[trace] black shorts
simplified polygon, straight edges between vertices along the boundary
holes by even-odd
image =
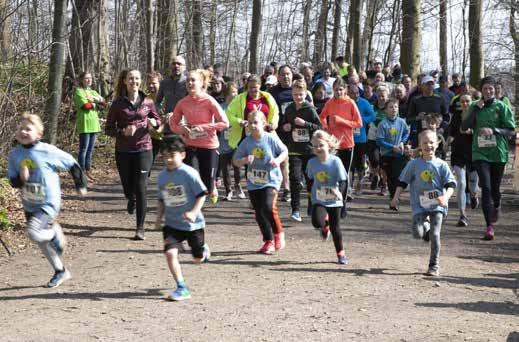
[[[378,168],[380,164],[380,153],[379,148],[375,140],[368,140],[367,143],[367,150],[370,166],[373,168]]]
[[[365,171],[365,165],[367,150],[367,143],[356,143],[353,152],[353,159],[351,169],[351,171],[356,172],[354,171],[361,172]]]
[[[192,252],[193,257],[198,258],[202,258],[203,256],[205,240],[204,237],[204,229],[199,229],[192,231],[188,231],[180,230],[167,226],[163,226],[164,252],[170,249],[179,248],[183,241],[187,240]]]

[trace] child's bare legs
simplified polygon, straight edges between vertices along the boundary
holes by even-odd
[[[178,248],[170,248],[164,252],[167,261],[168,267],[177,284],[182,283],[186,284],[185,283],[183,275],[181,269],[178,257]]]

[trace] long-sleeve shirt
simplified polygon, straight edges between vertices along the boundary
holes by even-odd
[[[130,152],[147,151],[152,149],[152,142],[147,128],[148,122],[148,118],[157,120],[157,124],[161,124],[161,119],[157,112],[154,102],[150,98],[146,98],[144,93],[139,93],[140,101],[135,105],[131,103],[127,97],[117,99],[113,102],[108,115],[105,129],[105,133],[116,138],[115,150],[119,152]],[[137,129],[135,133],[131,136],[124,136],[123,129],[130,125],[134,125]]]
[[[178,134],[182,134],[183,130],[180,124],[181,119],[184,118],[184,125],[191,128],[196,126],[202,128],[202,132],[191,130],[190,134],[184,136],[186,145],[189,146],[210,149],[215,149],[219,147],[219,141],[216,133],[229,127],[229,121],[224,111],[214,98],[205,93],[199,96],[187,96],[178,102],[170,119],[169,124],[172,131]]]
[[[79,134],[84,133],[97,133],[101,131],[97,109],[94,103],[89,101],[89,97],[101,98],[99,94],[95,90],[78,87],[74,92],[73,98],[76,111],[76,129]]]
[[[348,149],[353,148],[354,144],[353,135],[353,129],[362,127],[362,119],[355,103],[350,97],[340,98],[341,99],[334,98],[330,99],[325,105],[320,115],[320,118],[323,128],[336,137],[339,142],[339,146],[338,149]]]
[[[367,125],[375,120],[376,114],[373,109],[373,106],[365,98],[359,97],[355,102],[359,111],[361,115],[363,126],[359,128],[354,129],[354,143],[366,143],[367,139],[367,134],[366,129]]]
[[[397,117],[390,119],[389,117],[385,117],[378,126],[377,131],[377,144],[380,148],[380,152],[382,156],[386,156],[397,157],[403,155],[403,149],[398,153],[393,151],[393,147],[397,146],[407,141],[409,137],[409,128],[406,123],[404,119]]]
[[[311,138],[313,134],[313,132],[321,128],[320,120],[314,107],[305,101],[299,109],[296,109],[296,105],[292,103],[285,109],[285,115],[281,117],[280,124],[282,130],[284,124],[289,123],[291,126],[291,130],[287,136],[285,144],[287,145],[289,154],[309,155],[312,154]],[[294,121],[298,117],[305,121],[305,126],[297,126]]]

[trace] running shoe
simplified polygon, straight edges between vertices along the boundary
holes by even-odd
[[[136,200],[134,199],[129,199],[127,205],[127,210],[128,214],[132,215],[134,213],[136,205]]]
[[[52,278],[50,280],[47,285],[48,288],[54,288],[59,286],[60,285],[65,281],[71,279],[71,275],[70,272],[66,269],[65,269],[61,271],[56,271]]]
[[[498,222],[500,215],[501,208],[499,207],[495,208],[492,208],[492,210],[490,216],[490,222],[493,226],[494,225]]]
[[[280,232],[282,233],[274,234],[274,244],[275,250],[281,250],[281,249],[285,248],[286,243],[285,239],[285,235],[284,232]]]
[[[438,277],[440,274],[439,269],[430,267],[426,273],[423,275],[434,277]]]
[[[208,244],[204,244],[203,247],[203,257],[201,262],[206,262],[210,261],[211,256],[211,252],[209,247]]]
[[[379,182],[379,177],[380,176],[376,175],[372,177],[370,188],[372,190],[376,190],[378,188]]]
[[[167,299],[173,301],[178,301],[187,300],[191,298],[190,290],[186,287],[178,287],[176,290],[172,291],[168,294]]]
[[[217,191],[215,195],[215,193],[210,194],[208,197],[210,203],[214,205],[218,202],[218,196]]]
[[[246,196],[241,187],[242,186],[237,186],[236,188],[235,186],[235,190],[236,196],[240,199],[246,199]]]
[[[135,237],[134,235],[134,240],[140,241],[145,240],[144,233],[144,227],[137,227],[136,230]]]
[[[301,216],[299,211],[295,210],[293,212],[292,210],[291,217],[292,219],[298,222],[301,222],[302,220]]]
[[[55,237],[50,241],[51,245],[55,250],[59,257],[60,256],[61,256],[65,249],[66,245],[66,239],[62,229],[59,223],[52,223],[52,228],[55,232]]]
[[[474,196],[470,196],[470,203],[471,209],[475,209],[479,207],[479,201],[478,197]]]
[[[464,215],[460,216],[459,220],[456,225],[458,227],[467,227],[469,223],[468,220],[469,219],[465,216]]]
[[[344,203],[341,209],[340,216],[340,218],[345,218],[347,215],[347,211],[346,204]]]
[[[227,193],[224,199],[224,200],[228,201],[232,201],[233,197],[233,195],[232,191],[231,191],[227,192]]]
[[[284,189],[281,197],[281,201],[286,202],[290,202],[291,199],[290,192],[288,189]]]
[[[424,229],[425,231],[423,237],[422,236],[423,241],[428,242],[430,241],[430,223],[426,221],[425,223],[424,221]]]
[[[345,265],[347,265],[349,261],[348,262],[348,258],[345,256],[344,249],[337,254],[338,260],[338,264]]]
[[[259,253],[269,255],[274,253],[275,249],[274,242],[271,240],[269,240],[265,242],[259,251]]]
[[[494,239],[494,235],[495,233],[493,225],[489,225],[486,229],[483,239],[489,241]]]
[[[320,232],[322,240],[325,241],[327,241],[329,238],[331,234],[328,223],[321,229],[321,231]]]

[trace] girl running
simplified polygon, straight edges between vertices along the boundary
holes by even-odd
[[[210,203],[216,204],[218,199],[218,194],[215,185],[216,171],[218,163],[218,150],[219,144],[216,132],[229,127],[229,123],[226,115],[216,100],[206,92],[210,79],[209,71],[198,69],[189,72],[186,83],[188,95],[178,102],[171,117],[169,122],[171,130],[176,133],[184,135],[186,146],[186,156],[185,163],[191,167],[193,164],[193,159],[197,157],[201,178],[208,190]]]
[[[152,162],[152,144],[149,130],[153,128],[157,129],[162,121],[156,110],[153,101],[140,91],[141,79],[141,73],[134,69],[129,71],[123,71],[119,75],[115,91],[115,99],[110,108],[105,129],[106,134],[116,138],[115,148],[116,162],[117,167],[127,202],[127,212],[132,215],[136,208],[136,229],[135,240],[144,240],[144,225],[147,207],[147,181]]]
[[[248,166],[247,177],[247,187],[250,199],[255,212],[255,217],[261,231],[264,243],[258,253],[270,254],[285,247],[285,237],[279,217],[277,207],[277,198],[282,178],[280,163],[288,157],[287,147],[281,142],[277,136],[263,131],[266,123],[264,114],[258,111],[248,114],[248,127],[250,131],[250,136],[246,137],[239,145],[233,158],[233,162],[236,167]]]
[[[355,103],[347,94],[347,86],[345,81],[341,78],[337,78],[334,83],[333,88],[333,97],[325,105],[320,115],[322,127],[335,137],[339,143],[337,154],[341,160],[347,172],[349,171],[352,160],[354,143],[353,136],[353,130],[362,127],[362,119]],[[344,218],[347,214],[345,202],[340,217]],[[342,198],[346,200],[347,192],[347,186]]]
[[[345,254],[344,250],[340,225],[341,208],[343,207],[343,196],[347,187],[347,174],[341,159],[331,154],[339,144],[335,137],[321,130],[317,130],[314,134],[312,138],[313,149],[316,156],[308,162],[307,171],[308,176],[313,183],[311,188],[312,212],[312,223],[314,227],[320,229],[323,240],[327,240],[331,232],[338,259],[338,264],[347,264],[348,260]]]
[[[501,208],[501,194],[500,187],[506,163],[508,162],[508,144],[507,139],[515,136],[515,124],[513,115],[509,106],[495,98],[495,90],[496,82],[492,76],[481,79],[481,85],[482,99],[472,104],[469,109],[468,114],[463,120],[461,130],[473,129],[472,152],[473,164],[478,174],[482,191],[481,204],[487,226],[484,236],[484,240],[493,240],[495,232],[495,225],[498,221]]]

